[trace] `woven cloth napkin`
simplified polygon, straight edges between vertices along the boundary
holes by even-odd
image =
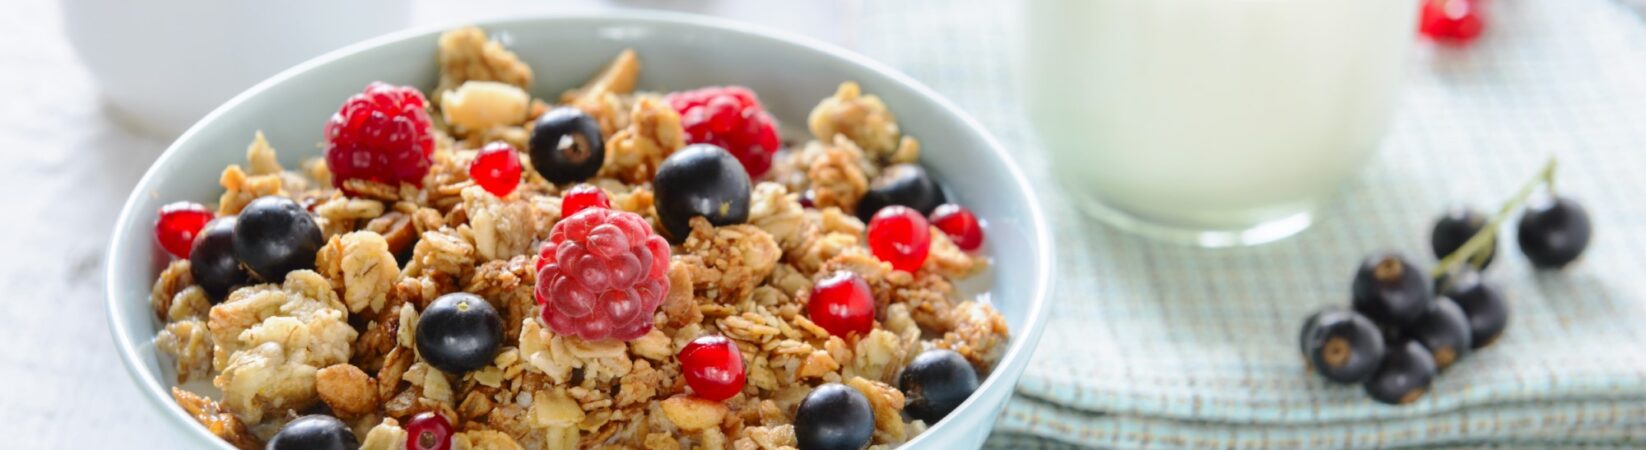
[[[1282,242],[1252,248],[1207,250],[1147,242],[1084,219],[1045,176],[1047,162],[1022,111],[1013,74],[1022,32],[1016,2],[924,0],[859,3],[851,44],[933,86],[974,115],[1006,142],[1041,188],[1060,245],[1049,327],[991,439],[991,448],[1377,448],[1421,446],[1566,447],[1646,446],[1646,27],[1634,10],[1614,0],[1496,0],[1489,3],[1488,32],[1473,46],[1453,50],[1418,44],[1395,124],[1376,160],[1323,211],[1312,229]],[[1358,386],[1333,386],[1305,372],[1295,341],[1304,316],[1323,306],[1348,304],[1351,275],[1365,254],[1393,248],[1432,265],[1426,240],[1433,220],[1449,205],[1465,203],[1489,212],[1526,182],[1552,154],[1560,159],[1560,191],[1585,202],[1597,233],[1582,260],[1561,272],[1535,272],[1514,246],[1512,224],[1499,244],[1505,254],[1487,273],[1506,293],[1513,313],[1505,336],[1439,376],[1428,396],[1408,406],[1394,407],[1373,403]]]

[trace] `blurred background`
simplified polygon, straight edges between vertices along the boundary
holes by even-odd
[[[1386,86],[1344,94],[1378,99],[1364,152],[1305,199],[1309,219],[1263,246],[1214,250],[1147,239],[1077,213],[1082,197],[1050,182],[1053,133],[1045,133],[1024,79],[1051,79],[1023,46],[1062,51],[1073,68],[1082,54],[1148,56],[1149,48],[1103,49],[1045,44],[1026,2],[670,0],[327,2],[303,0],[246,6],[201,0],[10,0],[0,15],[0,85],[14,89],[0,104],[0,189],[10,201],[0,228],[0,290],[16,308],[0,316],[0,384],[0,430],[9,430],[7,448],[177,448],[177,439],[148,430],[164,429],[121,366],[108,334],[100,279],[111,223],[143,170],[188,123],[264,77],[324,51],[390,30],[522,14],[648,8],[715,15],[797,33],[853,49],[904,71],[947,96],[1001,137],[1042,187],[1062,245],[1053,322],[990,446],[1001,448],[1170,448],[1155,437],[1192,436],[1209,446],[1250,448],[1444,446],[1629,448],[1646,442],[1646,337],[1632,328],[1646,320],[1646,213],[1638,205],[1646,183],[1646,30],[1640,0],[1462,0],[1480,24],[1458,16],[1420,36],[1415,12],[1400,27],[1384,29],[1392,60],[1366,68],[1393,74]],[[1311,309],[1346,301],[1348,277],[1359,258],[1378,248],[1396,248],[1427,258],[1428,227],[1445,206],[1461,203],[1492,210],[1553,154],[1563,159],[1563,191],[1586,199],[1601,236],[1582,262],[1562,275],[1536,274],[1523,262],[1509,260],[1496,269],[1518,312],[1504,341],[1441,378],[1429,400],[1401,410],[1371,408],[1359,390],[1334,389],[1302,374],[1295,347],[1297,324]],[[1361,63],[1359,49],[1330,45],[1352,29],[1311,29],[1322,46],[1319,57],[1289,62],[1300,67]],[[1168,14],[1149,43],[1181,38]],[[1176,3],[1216,13],[1223,0]],[[1312,7],[1298,0],[1261,2],[1279,8]],[[1189,74],[1213,81],[1226,73],[1209,71]],[[1121,8],[1101,17],[1144,12]]]

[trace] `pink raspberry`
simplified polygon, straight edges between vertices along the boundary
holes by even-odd
[[[781,143],[773,118],[765,111],[752,91],[739,86],[705,88],[669,94],[664,100],[681,115],[681,120],[687,135],[687,142],[693,144],[711,144],[724,148],[739,160],[751,178],[757,178],[769,171],[773,156]]]
[[[653,316],[670,289],[666,276],[671,251],[666,241],[655,233],[645,219],[634,213],[595,207],[585,209],[557,223],[551,230],[550,239],[541,249],[535,294],[538,303],[543,305],[541,318],[550,329],[561,335],[575,335],[587,340],[615,339],[632,340],[647,334],[653,327]]]
[[[327,122],[324,130],[326,159],[335,186],[341,188],[347,180],[358,179],[393,185],[403,182],[419,185],[432,164],[431,156],[434,146],[430,117],[425,108],[426,100],[417,89],[407,86],[395,86],[380,82],[372,82],[362,93],[351,96]]]

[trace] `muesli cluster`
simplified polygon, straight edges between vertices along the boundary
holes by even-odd
[[[751,90],[733,86],[660,93],[636,92],[641,56],[625,50],[583,86],[547,100],[529,95],[534,69],[476,27],[449,30],[438,39],[439,85],[431,92],[373,82],[324,122],[325,155],[293,167],[282,166],[270,141],[254,135],[244,164],[226,167],[215,207],[183,202],[164,207],[155,229],[160,248],[176,257],[155,280],[151,303],[163,325],[155,344],[175,361],[179,387],[171,390],[178,403],[211,432],[237,448],[308,449],[851,449],[896,447],[949,413],[969,396],[1003,351],[1008,329],[996,309],[956,291],[955,281],[984,270],[983,229],[970,211],[948,202],[940,186],[916,164],[919,141],[902,133],[886,104],[847,81],[811,112],[806,142],[788,145]]]

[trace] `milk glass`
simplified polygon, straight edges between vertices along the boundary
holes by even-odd
[[[1418,0],[1029,0],[1025,5],[1027,60],[1022,76],[1029,110],[1051,158],[1051,164],[1071,197],[1093,216],[1118,227],[1151,237],[1205,246],[1249,245],[1281,239],[1309,227],[1314,211],[1369,161],[1387,127],[1403,76],[1405,57],[1415,38]]]

